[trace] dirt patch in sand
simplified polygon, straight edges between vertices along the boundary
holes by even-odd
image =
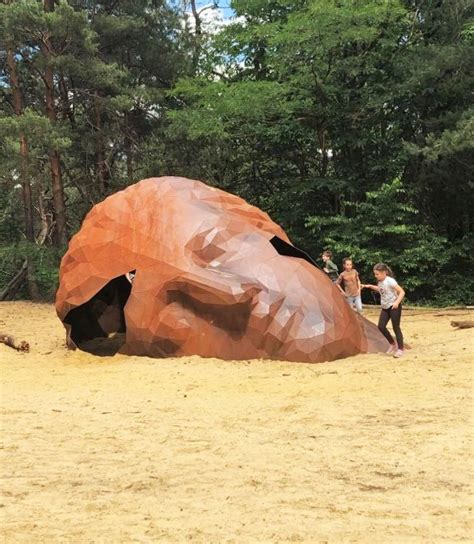
[[[237,542],[449,542],[472,541],[472,380],[473,329],[454,330],[449,320],[473,319],[472,312],[454,311],[406,310],[401,324],[413,349],[400,361],[381,355],[366,355],[318,365],[262,361],[225,361],[195,357],[163,360],[122,356],[100,357],[64,348],[64,331],[51,305],[0,302],[0,330],[30,342],[31,353],[20,353],[0,344],[2,431],[1,467],[3,496],[0,500],[2,542]],[[377,312],[368,310],[369,317],[375,320]]]

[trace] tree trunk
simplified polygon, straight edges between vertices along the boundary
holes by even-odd
[[[44,191],[42,191],[39,196],[38,200],[39,210],[39,214],[41,222],[41,227],[37,237],[36,241],[38,245],[43,245],[49,237],[54,228],[54,211],[52,208],[50,199],[47,199]]]
[[[21,286],[27,275],[27,261],[26,258],[18,272],[7,285],[4,290],[0,294],[0,301],[12,300],[17,292]]]
[[[64,120],[68,119],[72,128],[75,128],[76,124],[73,110],[71,108],[69,96],[69,89],[63,74],[61,73],[58,80],[58,85],[61,98],[62,102],[62,111]]]
[[[327,146],[326,145],[326,133],[324,128],[318,126],[317,131],[317,137],[321,152],[322,157],[320,165],[320,176],[324,178],[326,177],[329,162]]]
[[[56,239],[58,246],[66,245],[67,241],[67,232],[66,217],[64,193],[61,170],[60,155],[57,150],[51,149],[49,153],[50,168],[51,172],[52,188],[56,227]],[[45,91],[45,105],[48,118],[53,125],[56,123],[56,116],[54,86],[54,76],[50,61],[53,51],[51,40],[48,34],[46,34],[41,45],[41,52],[45,59],[46,68],[44,73]],[[54,0],[44,0],[44,12],[50,12],[54,11]]]
[[[199,11],[197,10],[196,1],[194,0],[190,0],[190,4],[195,23],[195,33],[198,37],[202,35],[202,23]]]
[[[19,137],[20,141],[20,150],[21,162],[20,171],[22,190],[24,215],[25,231],[26,237],[30,242],[34,242],[33,212],[32,199],[32,192],[30,183],[27,176],[28,166],[28,143],[25,135],[21,132]],[[19,86],[18,78],[13,50],[10,46],[7,51],[7,64],[9,69],[11,86],[15,113],[18,117],[22,115],[23,109],[21,92]]]
[[[25,235],[27,239],[32,245],[35,242],[31,183],[28,178],[28,162],[29,154],[27,138],[23,132],[20,132],[19,138],[20,144],[20,180],[22,188],[22,194],[24,217],[24,223]],[[14,55],[13,49],[10,45],[7,50],[7,64],[10,75],[10,80],[13,97],[14,110],[17,117],[21,116],[23,112],[23,103]],[[39,300],[40,296],[39,289],[37,284],[33,260],[28,254],[26,258],[27,270],[27,276],[29,295],[32,300]]]
[[[190,5],[194,20],[195,32],[195,40],[193,55],[193,66],[195,71],[198,65],[199,59],[201,53],[202,43],[202,22],[201,18],[200,13],[197,8],[195,0],[190,0]]]
[[[103,136],[102,107],[101,99],[97,91],[94,93],[94,109],[95,119],[94,123],[96,134],[95,148],[96,148],[95,154],[96,164],[96,173],[100,195],[102,196],[106,193],[108,186],[109,174],[105,158],[104,140]]]
[[[131,134],[131,128],[128,113],[125,113],[125,125],[124,148],[126,157],[127,177],[128,183],[131,184],[134,178],[133,167],[133,150]]]
[[[125,147],[126,158],[127,174],[128,183],[130,184],[134,181],[133,163],[133,154],[132,145],[130,137],[126,134],[124,143]]]

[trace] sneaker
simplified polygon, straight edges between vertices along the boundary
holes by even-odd
[[[393,356],[396,358],[399,358],[403,356],[404,355],[404,351],[401,349],[397,349],[394,354]]]
[[[398,348],[397,344],[391,344],[389,348],[386,352],[386,354],[390,355],[394,355],[396,352]]]

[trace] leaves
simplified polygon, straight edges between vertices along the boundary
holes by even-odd
[[[170,174],[200,179],[238,194],[265,210],[286,229],[294,243],[315,256],[328,246],[340,258],[351,254],[369,280],[373,262],[388,259],[409,291],[411,300],[471,301],[465,270],[473,268],[468,233],[472,230],[473,98],[472,6],[463,0],[449,2],[390,0],[232,0],[236,18],[209,32],[205,24],[199,37],[191,31],[184,14],[164,0],[105,3],[82,1],[56,3],[55,12],[45,13],[37,0],[20,0],[0,5],[0,49],[14,49],[24,109],[21,115],[14,115],[10,74],[4,69],[0,74],[0,184],[0,237],[23,253],[22,213],[18,173],[27,169],[36,201],[35,232],[41,228],[38,197],[50,204],[51,192],[48,168],[48,149],[60,151],[69,227],[74,232],[91,206],[108,194],[143,177]],[[53,69],[57,122],[52,124],[45,115],[43,102],[46,65]],[[27,134],[29,161],[20,161],[20,135]],[[41,53],[47,37],[52,46],[49,56]]]

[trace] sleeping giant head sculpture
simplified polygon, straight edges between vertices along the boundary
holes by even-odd
[[[292,245],[284,231],[263,212],[240,198],[197,181],[174,177],[145,179],[107,198],[91,210],[78,233],[73,237],[61,264],[56,306],[58,316],[65,325],[68,347],[86,349],[94,338],[107,338],[122,333],[121,353],[159,357],[190,355],[231,359],[265,358],[307,362],[324,362],[366,352],[386,351],[388,345],[375,326],[352,311],[332,282],[307,256]]]

